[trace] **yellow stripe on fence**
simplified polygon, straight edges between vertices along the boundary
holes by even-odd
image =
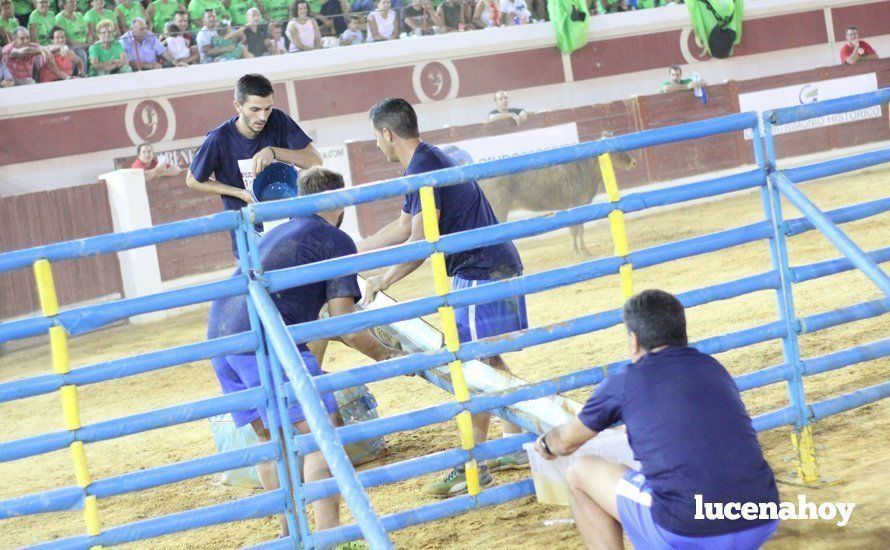
[[[616,207],[609,215],[610,230],[614,245],[614,255],[626,259],[630,252],[628,242],[624,217],[624,213]],[[615,174],[610,155],[606,153],[598,157],[600,169],[606,192],[610,202],[614,204],[619,202],[620,195]],[[621,294],[624,301],[633,295],[632,263],[627,262],[619,268]]]
[[[59,312],[57,295],[50,262],[44,259],[34,262],[33,267],[42,313],[46,317],[55,317]],[[52,326],[49,330],[50,345],[53,369],[57,373],[63,375],[70,372],[70,363],[67,334],[63,326]],[[77,394],[77,387],[73,385],[65,385],[60,388],[60,394],[65,430],[76,431],[81,427]],[[92,483],[83,442],[76,440],[69,447],[77,484],[84,489]],[[84,517],[88,536],[95,536],[101,533],[97,500],[95,496],[84,496]]]
[[[421,202],[423,226],[426,240],[431,243],[438,242],[440,235],[433,187],[422,187],[419,192]],[[452,306],[444,306],[439,309],[446,349],[456,354],[460,347],[455,314]],[[456,400],[464,403],[471,398],[464,374],[461,360],[455,360],[448,364]],[[449,289],[444,253],[436,252],[431,256],[431,260],[435,291],[440,296],[447,294]],[[467,411],[462,411],[456,418],[460,434],[462,449],[469,451],[475,447],[471,414]],[[472,458],[465,466],[468,494],[477,495],[480,491],[477,462]]]

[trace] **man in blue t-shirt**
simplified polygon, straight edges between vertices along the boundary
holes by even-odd
[[[406,176],[434,171],[455,166],[450,158],[439,149],[420,140],[416,114],[409,102],[399,98],[388,98],[378,103],[370,112],[371,123],[378,146],[390,162],[400,162],[405,169]],[[445,255],[446,272],[452,279],[452,288],[458,290],[521,275],[522,265],[518,252],[512,242],[508,242]],[[477,182],[469,181],[434,190],[440,233],[445,235],[493,225],[499,223]],[[528,328],[524,295],[495,302],[454,309],[460,341],[464,342]],[[406,194],[399,218],[359,244],[359,252],[425,239],[419,192]],[[367,278],[364,302],[370,302],[378,291],[383,291],[418,268],[425,260],[391,266],[383,275]],[[427,492],[438,497],[447,497],[467,492],[464,468],[460,465],[442,480],[428,487]],[[491,461],[479,469],[480,483],[485,485],[491,482],[490,469],[527,467],[527,456],[522,452]],[[473,415],[474,435],[476,443],[486,441],[490,414]],[[494,368],[509,372],[509,368],[499,355],[482,360]],[[521,431],[516,425],[504,423],[504,434],[515,434]]]
[[[730,517],[730,505],[718,520],[702,514],[699,503],[759,504],[778,503],[778,494],[772,470],[764,458],[753,427],[732,377],[718,361],[688,346],[683,305],[672,295],[660,290],[647,290],[628,299],[622,312],[628,336],[632,365],[606,376],[576,418],[539,437],[535,448],[546,460],[572,453],[597,433],[619,421],[624,421],[630,445],[641,466],[640,473],[594,456],[582,456],[570,467],[567,477],[572,496],[572,509],[576,524],[588,547],[623,548],[622,527],[636,548],[757,549],[771,537],[778,525],[778,519],[752,517],[748,512]]]
[[[237,210],[254,201],[250,188],[254,178],[272,163],[278,161],[292,164],[301,169],[323,164],[321,157],[311,140],[294,120],[280,110],[274,108],[274,90],[270,81],[260,74],[248,74],[241,77],[236,84],[234,107],[238,114],[208,133],[205,141],[191,162],[186,182],[189,187],[199,191],[221,195],[225,210]],[[234,233],[232,233],[233,252],[237,258]],[[262,232],[262,227],[258,225],[257,230]]]
[[[259,256],[264,271],[283,269],[357,253],[353,240],[339,228],[343,218],[343,208],[312,215],[296,217],[270,230],[259,242]],[[272,293],[272,298],[285,323],[289,325],[317,320],[321,309],[326,303],[331,317],[353,312],[355,301],[361,297],[356,275],[349,275]],[[214,357],[211,362],[224,394],[261,386],[256,356],[252,353]],[[209,340],[251,330],[245,295],[215,300],[211,305],[207,334]],[[300,196],[344,188],[343,178],[337,173],[320,166],[303,171],[298,181]],[[339,336],[345,344],[378,361],[405,355],[402,351],[387,348],[374,338],[368,330]],[[270,436],[265,408],[232,412],[236,426],[251,425],[261,442],[270,441]],[[335,496],[314,502],[316,530],[332,528],[339,524],[339,497]],[[311,481],[330,477],[329,469],[321,453],[315,452],[304,457],[304,480]],[[268,491],[279,487],[275,462],[257,465],[262,486]],[[302,433],[309,433],[309,428],[299,402],[289,407],[289,420]],[[310,374],[314,376],[322,373],[319,362],[306,345],[302,343],[297,346]],[[333,393],[322,393],[322,399],[334,425],[343,425]],[[286,524],[282,521],[282,530],[286,532]],[[233,276],[242,275],[239,268]]]

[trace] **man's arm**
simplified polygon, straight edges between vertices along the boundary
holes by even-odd
[[[276,161],[291,163],[302,169],[306,169],[323,163],[323,160],[319,152],[311,142],[304,149],[289,149],[282,147],[266,147],[257,152],[253,158],[254,173],[258,175],[271,164]]]
[[[535,449],[544,458],[550,460],[554,459],[558,456],[563,456],[571,454],[598,433],[585,426],[576,416],[572,419],[540,436],[536,442]]]
[[[344,344],[377,361],[381,361],[405,355],[407,354],[402,351],[386,347],[372,335],[368,329],[354,333],[341,335],[340,338]],[[332,298],[328,303],[329,311],[331,317],[348,314],[354,312],[354,302],[353,297],[344,297]]]
[[[219,182],[211,178],[204,182],[199,182],[189,170],[187,174],[186,181],[187,186],[192,189],[203,192],[231,196],[242,200],[247,203],[253,202],[253,198],[250,192],[244,189],[233,187]]]
[[[400,212],[400,216],[395,220],[382,228],[376,233],[361,242],[357,243],[358,252],[365,252],[403,243],[411,236],[412,226],[412,220],[410,214],[404,212]]]
[[[10,57],[15,58],[22,58],[30,56],[37,54],[42,54],[43,50],[39,47],[33,46],[28,46],[21,48],[13,48],[9,53]]]
[[[425,258],[389,267],[383,275],[370,277],[366,280],[365,295],[362,300],[361,304],[367,304],[373,301],[375,296],[378,291],[384,291],[392,285],[405,277],[417,269],[425,262]],[[418,213],[411,218],[410,225],[411,231],[407,243],[425,239],[422,214]],[[439,211],[437,209],[437,219],[439,215]],[[403,212],[404,217],[409,215]]]

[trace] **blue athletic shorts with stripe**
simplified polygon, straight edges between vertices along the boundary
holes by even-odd
[[[651,511],[652,494],[644,474],[631,470],[620,480],[616,490],[619,519],[628,538],[635,548],[658,549],[670,549],[679,548],[693,550],[754,550],[760,548],[773,534],[779,525],[779,519],[737,532],[711,536],[697,537],[684,536],[665,530],[654,521]]]
[[[519,296],[498,301],[474,305],[468,307],[455,309],[455,313],[460,342],[466,342],[528,328],[525,296]],[[459,276],[454,276],[452,282],[452,290],[458,290],[473,287],[496,281],[492,279],[470,280],[464,279]]]
[[[212,358],[211,362],[224,394],[231,393],[261,386],[257,361],[255,355],[234,355]],[[232,412],[236,427],[242,427],[261,417],[264,426],[268,428],[268,421],[265,408]],[[314,356],[310,351],[300,350],[303,359],[310,374],[316,376],[323,373]],[[303,422],[305,418],[302,408],[298,402],[288,408],[290,423]],[[322,400],[329,414],[338,410],[338,405],[333,393],[322,393]],[[285,374],[284,381],[288,380]]]

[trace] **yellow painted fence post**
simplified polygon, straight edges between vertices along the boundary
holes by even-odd
[[[59,313],[58,301],[50,262],[42,258],[33,264],[34,272],[42,313],[46,317],[54,317]],[[51,326],[49,332],[51,353],[53,368],[56,373],[63,375],[70,372],[70,365],[66,330],[61,326]],[[76,431],[81,427],[77,395],[77,388],[74,384],[60,387],[60,393],[65,430]],[[89,471],[83,442],[76,440],[69,446],[77,483],[84,491],[92,482]],[[101,533],[96,496],[84,496],[84,516],[87,534],[94,537]]]
[[[422,187],[419,192],[421,202],[423,223],[426,240],[431,243],[438,242],[440,235],[433,187]],[[454,310],[452,306],[442,306],[439,310],[446,348],[456,354],[460,346]],[[444,254],[436,251],[431,258],[435,292],[439,297],[448,293],[449,287]],[[457,402],[467,402],[470,396],[463,372],[462,361],[454,360],[449,365],[449,371]],[[457,415],[457,422],[460,434],[462,448],[470,452],[475,446],[471,413],[464,411]],[[478,465],[475,459],[471,458],[465,465],[468,494],[474,496],[480,492]]]
[[[610,229],[614,245],[614,255],[626,258],[629,254],[629,248],[623,211],[616,208],[609,213]],[[606,192],[610,202],[614,204],[620,200],[620,195],[610,155],[606,153],[598,157],[600,169]],[[625,301],[633,295],[632,272],[633,268],[631,263],[628,261],[619,268],[621,294]]]

